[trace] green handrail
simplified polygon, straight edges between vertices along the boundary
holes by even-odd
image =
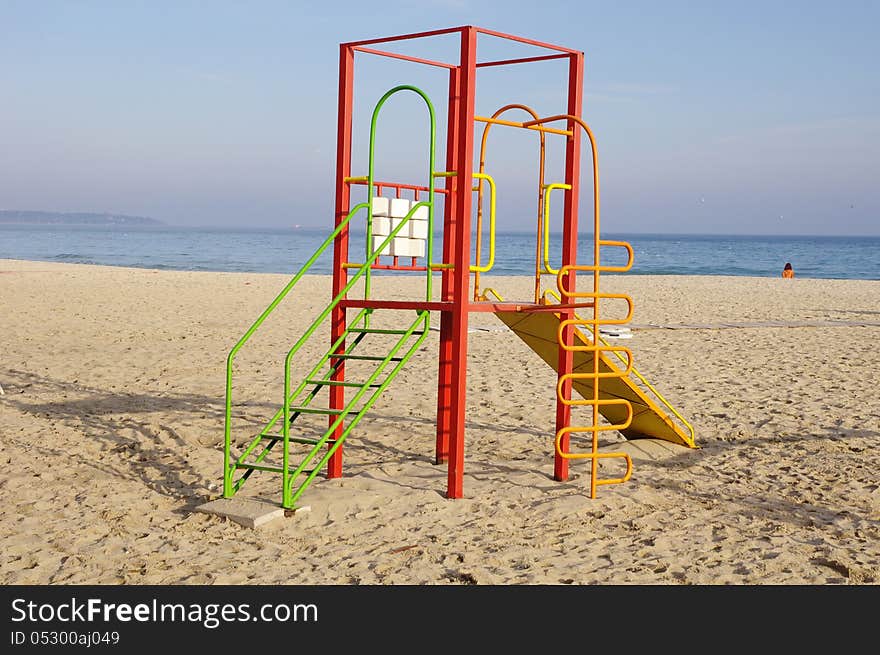
[[[227,357],[226,378],[226,392],[224,438],[224,497],[230,498],[233,493],[231,486],[231,470],[229,464],[231,453],[231,407],[233,364],[235,356],[256,331],[311,267],[320,256],[343,230],[347,228],[348,224],[357,212],[364,208],[370,209],[370,203],[360,203],[354,207],[300,269],[233,347]]]

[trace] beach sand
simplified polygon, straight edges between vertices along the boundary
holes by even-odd
[[[464,498],[446,499],[447,467],[434,464],[438,332],[432,330],[418,353],[347,439],[342,479],[317,478],[299,501],[312,509],[251,529],[194,508],[221,495],[225,366],[227,352],[290,278],[285,275],[183,272],[0,260],[0,475],[3,584],[369,584],[877,584],[880,579],[880,409],[877,388],[880,351],[880,281],[724,277],[607,276],[602,289],[634,297],[633,338],[619,342],[634,350],[634,364],[693,425],[699,450],[651,440],[624,441],[615,431],[603,435],[603,450],[629,451],[635,467],[628,483],[599,487],[596,499],[589,498],[589,464],[573,461],[568,481],[553,480],[555,373],[491,314],[474,315],[469,339]],[[308,277],[238,356],[236,378],[237,419],[245,429],[275,411],[282,396],[282,356],[331,297],[329,276]],[[280,481],[275,475],[255,474],[239,494],[280,501]],[[421,278],[376,278],[377,294],[403,298],[421,289]],[[528,299],[531,278],[485,278],[506,297]]]

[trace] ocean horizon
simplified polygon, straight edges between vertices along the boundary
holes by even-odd
[[[279,228],[83,225],[44,224],[40,225],[4,224],[0,226],[0,258],[171,270],[295,274],[331,232],[328,228]],[[758,235],[603,233],[603,239],[628,241],[634,249],[633,269],[622,275],[703,275],[779,277],[786,262],[791,262],[797,278],[880,280],[880,236]],[[534,275],[535,237],[533,232],[507,231],[496,234],[495,263],[490,275]],[[625,262],[625,250],[608,246],[601,251],[603,264],[619,265]],[[592,263],[592,233],[580,234],[579,261]],[[316,261],[309,273],[326,274],[331,272],[332,246]],[[363,234],[353,231],[350,248],[352,261],[364,261],[354,255],[364,251]],[[560,234],[550,233],[550,266],[558,267]],[[482,263],[488,259],[488,240],[484,234]]]

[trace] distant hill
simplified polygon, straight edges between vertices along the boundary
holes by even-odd
[[[79,212],[70,213],[20,210],[0,210],[0,224],[53,224],[78,225],[163,226],[164,222],[149,217],[131,216],[119,214]]]

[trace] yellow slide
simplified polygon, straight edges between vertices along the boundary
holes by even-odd
[[[666,403],[666,409],[656,402],[631,379],[626,377],[601,378],[599,383],[600,399],[624,398],[632,404],[633,415],[630,427],[620,432],[627,438],[652,437],[695,448],[693,429]],[[557,371],[559,347],[557,336],[561,315],[551,311],[515,312],[499,311],[495,314],[552,368]],[[612,424],[624,423],[628,414],[624,405],[600,405],[600,413]],[[572,373],[593,372],[593,356],[592,352],[574,351]],[[575,379],[572,384],[575,391],[585,398],[593,398],[592,379]],[[600,353],[600,372],[623,371],[626,365],[615,366],[604,353]],[[584,346],[591,343],[580,331],[575,329],[575,336]],[[675,414],[684,425],[676,424],[669,414]],[[664,399],[655,392],[659,399],[665,404]]]

